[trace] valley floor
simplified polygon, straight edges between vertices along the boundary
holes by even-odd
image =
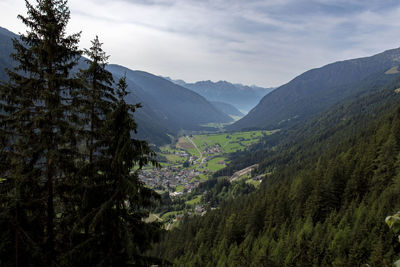
[[[205,210],[202,199],[202,195],[195,191],[201,182],[205,182],[212,178],[215,172],[224,168],[229,162],[229,154],[246,149],[258,142],[264,137],[272,134],[276,131],[249,131],[244,132],[191,135],[183,136],[174,144],[161,147],[158,154],[160,159],[161,168],[155,168],[147,167],[142,170],[139,177],[146,185],[156,190],[161,194],[166,194],[173,199],[179,197],[184,199],[184,205],[177,209],[166,208],[161,210],[151,218],[170,222],[178,221],[181,215],[188,212],[192,214],[202,214]],[[226,178],[231,182],[237,182],[243,180],[254,186],[258,186],[262,177],[252,177],[251,172],[258,166],[254,165],[241,170]]]

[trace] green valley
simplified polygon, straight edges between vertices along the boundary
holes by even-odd
[[[400,204],[398,196],[399,189],[400,121],[399,96],[395,91],[399,86],[399,81],[385,85],[381,91],[350,99],[345,103],[340,104],[312,119],[268,138],[246,155],[232,160],[231,165],[238,165],[238,161],[247,162],[257,157],[258,167],[252,174],[266,175],[258,189],[246,188],[239,177],[237,185],[229,187],[228,182],[221,179],[213,185],[206,183],[208,192],[203,194],[202,202],[219,203],[218,211],[208,210],[204,216],[188,217],[177,227],[171,229],[153,251],[153,255],[170,261],[176,266],[258,266],[389,266],[399,258],[398,237],[385,224],[385,217],[396,212]],[[274,137],[279,137],[279,143],[273,143]]]
[[[277,131],[260,131],[254,131],[227,133],[194,134],[180,137],[175,144],[167,145],[160,147],[158,154],[161,167],[159,168],[147,167],[142,170],[139,178],[149,186],[154,189],[163,196],[164,202],[162,206],[158,208],[157,217],[167,222],[177,221],[178,216],[187,213],[201,214],[205,211],[204,206],[214,207],[216,203],[210,203],[209,198],[202,198],[205,190],[201,189],[211,187],[223,180],[228,182],[223,185],[241,183],[246,187],[259,185],[261,181],[261,177],[252,177],[252,172],[257,166],[251,166],[235,173],[231,176],[227,176],[220,178],[214,177],[216,172],[226,167],[230,162],[230,155],[235,152],[246,150],[256,143],[260,142],[261,138],[266,138]],[[206,185],[201,184],[207,181],[211,181]]]
[[[397,32],[400,1],[278,1],[101,1],[74,1],[71,11],[66,0],[2,0],[0,25],[0,267],[25,266],[65,267],[190,266],[208,267],[353,266],[400,266],[400,48],[383,51],[382,48],[398,47]],[[27,13],[18,16],[24,1]],[[17,27],[12,20],[17,18],[24,24]],[[25,29],[18,35],[2,27],[15,31]],[[79,19],[69,26],[69,20],[75,17]]]
[[[182,192],[189,192],[201,182],[210,179],[215,172],[222,169],[230,163],[229,155],[235,152],[244,151],[252,145],[260,141],[260,138],[264,138],[276,132],[277,131],[249,131],[247,132],[223,133],[202,134],[196,135],[183,136],[174,144],[160,147],[158,152],[161,168],[144,168],[140,177],[148,185],[158,190],[162,190],[176,195]]]

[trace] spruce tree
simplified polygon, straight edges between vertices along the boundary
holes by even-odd
[[[83,218],[76,225],[75,234],[80,235],[85,234],[77,248],[69,257],[70,265],[77,266],[97,265],[102,266],[117,266],[140,265],[147,263],[147,259],[143,256],[143,252],[150,247],[151,242],[157,239],[160,231],[160,224],[156,222],[152,223],[145,223],[143,219],[149,215],[148,209],[154,206],[159,199],[159,195],[152,190],[145,187],[143,183],[138,179],[138,170],[147,164],[157,165],[154,154],[146,142],[134,139],[132,135],[136,130],[137,126],[131,113],[141,105],[130,105],[125,102],[127,84],[124,78],[119,81],[117,93],[118,99],[114,104],[114,109],[107,116],[99,136],[96,153],[96,170],[87,182],[88,189],[85,200],[87,204],[86,211]],[[86,251],[83,256],[79,251]]]
[[[94,163],[98,148],[98,143],[102,138],[100,135],[100,130],[103,126],[106,117],[111,111],[116,100],[113,87],[113,77],[111,73],[106,70],[107,63],[109,57],[103,50],[97,35],[92,42],[92,47],[89,49],[85,49],[85,53],[89,58],[85,60],[88,65],[88,69],[81,69],[79,75],[85,86],[80,91],[80,100],[82,101],[81,112],[85,120],[83,132],[83,137],[86,143],[85,146],[86,160],[90,163]]]
[[[105,175],[114,186],[110,188],[109,196],[112,196],[113,201],[115,224],[114,231],[110,234],[114,244],[112,254],[115,260],[121,258],[127,260],[113,266],[118,266],[129,265],[133,263],[139,265],[143,264],[144,257],[141,256],[146,249],[150,248],[150,244],[158,238],[160,228],[160,224],[156,222],[152,223],[145,223],[144,219],[148,217],[150,208],[154,207],[160,196],[152,190],[148,188],[139,180],[138,175],[139,169],[148,164],[159,166],[155,159],[155,153],[151,150],[146,141],[139,140],[132,138],[132,134],[137,132],[137,126],[133,118],[133,114],[136,108],[140,108],[140,104],[132,105],[126,103],[124,98],[127,94],[127,87],[126,78],[119,79],[117,93],[118,97],[118,101],[114,111],[110,115],[107,119],[105,130],[107,137],[107,146],[103,153],[109,157],[105,159],[103,166],[108,166],[104,170]]]
[[[83,87],[76,93],[77,106],[79,106],[80,124],[79,130],[77,134],[80,140],[80,153],[78,162],[79,170],[70,188],[73,193],[69,196],[70,207],[80,207],[69,211],[69,217],[77,221],[67,221],[66,229],[72,233],[69,240],[65,240],[70,242],[66,258],[76,258],[77,248],[84,244],[89,245],[91,239],[90,219],[96,207],[101,204],[102,199],[98,198],[97,192],[102,190],[101,188],[102,184],[97,181],[99,179],[99,164],[101,164],[101,146],[104,145],[105,137],[102,131],[106,118],[115,106],[116,99],[114,95],[113,80],[112,74],[106,70],[108,57],[101,47],[102,45],[97,36],[92,42],[92,47],[84,51],[88,58],[84,60],[88,68],[79,70],[78,76]],[[73,214],[76,214],[78,218],[74,218]]]
[[[6,239],[2,240],[0,263],[6,265],[54,266],[63,244],[58,242],[63,234],[59,230],[59,222],[62,218],[64,208],[59,201],[62,187],[74,174],[74,160],[76,153],[75,123],[78,119],[74,106],[74,94],[79,82],[69,74],[81,55],[77,47],[80,34],[66,35],[66,28],[70,15],[66,0],[37,0],[37,4],[33,5],[26,1],[27,16],[18,16],[29,30],[18,39],[14,39],[15,52],[12,56],[18,66],[8,72],[10,82],[1,86],[1,118],[0,122],[3,145],[1,159],[9,164],[8,168],[2,168],[1,213],[1,227],[5,226],[8,232],[3,234]]]

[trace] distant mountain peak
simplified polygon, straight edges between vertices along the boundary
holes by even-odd
[[[276,88],[267,88],[259,87],[254,85],[250,86],[245,85],[236,83],[234,84],[224,80],[220,80],[216,82],[209,80],[200,81],[193,83],[187,83],[182,80],[173,80],[168,77],[166,78],[177,84],[187,88],[201,95],[210,101],[223,102],[231,105],[238,109],[242,110],[246,112],[253,108],[260,100],[264,96]]]

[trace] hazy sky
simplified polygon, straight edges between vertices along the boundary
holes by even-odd
[[[400,1],[394,0],[190,0],[69,0],[71,15],[69,33],[83,31],[80,46],[86,48],[90,46],[90,41],[97,35],[104,44],[104,48],[110,56],[110,62],[136,69],[191,82],[201,80],[224,80],[268,87],[281,85],[307,70],[340,60],[371,55],[400,46]],[[0,25],[16,33],[25,31],[24,25],[16,18],[17,14],[26,14],[24,0],[0,0]]]

